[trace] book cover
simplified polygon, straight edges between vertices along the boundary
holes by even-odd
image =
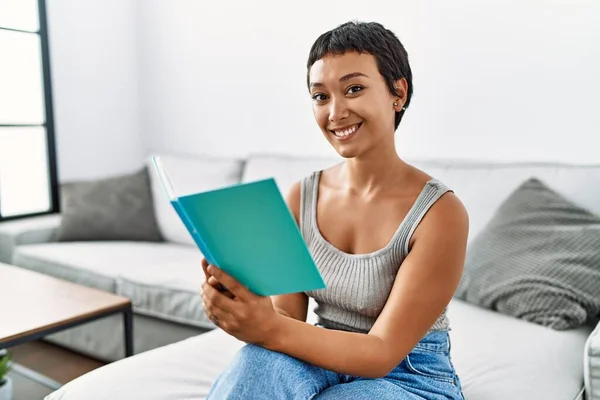
[[[256,294],[266,296],[322,289],[327,287],[305,243],[295,220],[277,186],[273,178],[252,182],[239,184],[193,194],[178,196],[159,157],[152,157],[153,164],[168,199],[179,216],[200,250],[209,263],[216,265]]]

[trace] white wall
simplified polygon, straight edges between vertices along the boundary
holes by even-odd
[[[143,156],[143,143],[139,128],[140,116],[138,99],[136,5],[136,0],[47,0],[53,90],[58,170],[60,182],[75,179],[89,179],[123,173],[139,167]]]
[[[349,19],[377,20],[396,32],[407,48],[414,74],[415,97],[397,135],[401,154],[409,158],[470,158],[494,160],[546,160],[572,162],[599,162],[600,118],[598,95],[600,91],[600,1],[507,0],[482,2],[478,0],[432,1],[366,1],[359,0],[282,2],[278,1],[229,1],[225,2],[140,0],[138,17],[141,129],[144,134],[146,149],[192,153],[243,156],[253,152],[283,152],[291,154],[333,155],[315,124],[305,83],[305,64],[310,46],[319,34]]]

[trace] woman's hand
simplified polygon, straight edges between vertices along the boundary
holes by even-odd
[[[280,316],[275,310],[270,296],[260,296],[253,293],[225,272],[213,265],[208,266],[204,259],[202,265],[207,278],[202,287],[202,299],[205,312],[214,323],[229,334],[245,342],[263,345],[274,338]],[[222,284],[228,289],[222,293],[218,288]]]

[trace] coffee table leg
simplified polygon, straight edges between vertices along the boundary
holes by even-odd
[[[129,357],[133,355],[133,312],[131,307],[125,310],[123,314],[124,318],[125,350],[125,357]]]

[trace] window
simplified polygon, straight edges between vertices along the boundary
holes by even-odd
[[[55,150],[48,42],[45,4],[44,0],[1,0],[0,5],[0,221],[56,212],[58,211],[58,192]]]

